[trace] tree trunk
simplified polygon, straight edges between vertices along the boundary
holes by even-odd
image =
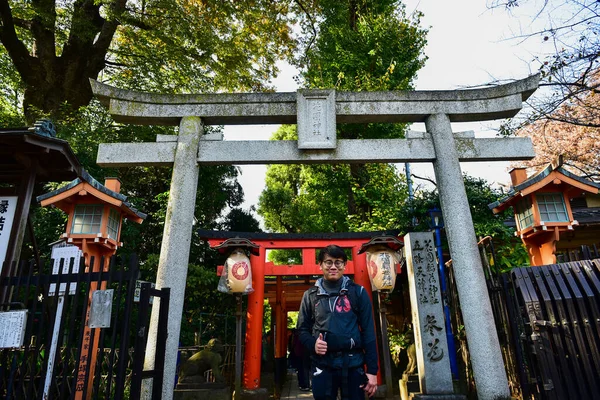
[[[50,114],[51,118],[59,118],[88,104],[92,98],[92,93],[89,78],[97,78],[104,63],[94,68],[86,64],[85,55],[81,54],[67,59],[57,58],[46,65],[36,68],[27,73],[27,83],[24,93],[24,113],[27,121],[30,125],[43,114]]]
[[[24,113],[27,121],[30,125],[42,114],[58,117],[88,104],[92,97],[89,78],[96,78],[105,65],[105,58],[119,22],[117,18],[125,11],[126,0],[115,0],[106,4],[92,0],[76,0],[73,5],[73,13],[70,23],[69,35],[60,52],[56,38],[56,16],[55,0],[31,0],[31,7],[33,14],[30,20],[14,19],[8,0],[0,0],[0,39],[25,85],[24,96]],[[33,40],[33,45],[29,47],[21,39],[17,33],[16,26],[29,31]],[[104,12],[113,19],[108,20],[103,18],[100,13],[100,6],[111,8]]]

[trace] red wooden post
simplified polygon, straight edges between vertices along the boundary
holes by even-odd
[[[354,264],[354,281],[364,287],[369,295],[373,309],[373,315],[375,315],[373,296],[369,275],[366,263],[366,254],[364,253],[359,255],[358,252],[361,246],[354,246],[352,249],[352,253]],[[378,385],[382,384],[381,366],[378,357],[378,373],[377,375]],[[377,338],[378,352],[381,347],[380,338],[375,331],[375,337]]]
[[[244,367],[244,380],[243,385],[246,390],[254,390],[260,388],[261,351],[263,327],[264,297],[264,277],[265,255],[265,247],[260,247],[258,256],[252,255],[250,257],[252,269],[252,285],[254,292],[248,295],[247,325],[246,332]]]

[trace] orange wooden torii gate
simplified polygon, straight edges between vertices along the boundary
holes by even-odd
[[[365,287],[372,300],[373,296],[366,261],[366,253],[358,254],[360,248],[374,236],[389,235],[390,232],[374,232],[311,234],[282,234],[221,232],[200,230],[200,238],[207,241],[211,247],[219,246],[227,239],[237,237],[250,240],[259,247],[258,255],[250,255],[252,271],[252,285],[254,292],[248,295],[247,319],[245,343],[243,386],[245,390],[254,390],[260,388],[261,355],[264,301],[267,297],[272,305],[272,314],[276,327],[274,347],[276,359],[286,357],[287,349],[287,312],[299,310],[303,293],[322,275],[316,259],[318,250],[332,244],[351,250],[351,256],[344,271],[344,275],[352,275],[355,282]],[[301,250],[303,263],[295,265],[278,265],[266,261],[266,251],[276,249],[290,249]],[[274,284],[265,285],[266,276],[276,277]],[[381,336],[376,334],[379,349],[381,349]],[[283,280],[287,277],[299,276],[297,280]],[[378,375],[378,383],[382,384],[381,369]],[[220,265],[219,272],[223,269]]]

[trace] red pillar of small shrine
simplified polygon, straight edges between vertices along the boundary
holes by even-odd
[[[358,254],[360,247],[352,247],[352,253],[354,265],[354,282],[363,286],[369,295],[371,301],[373,312],[373,317],[375,313],[373,295],[372,289],[366,262],[366,253]],[[377,375],[378,385],[382,384],[381,368],[378,356],[378,373]],[[375,331],[375,336],[378,340],[377,339],[378,352],[381,347],[381,343],[379,343],[379,337]],[[373,321],[374,325],[375,327],[375,321]]]
[[[243,385],[246,390],[257,390],[260,386],[260,371],[261,367],[263,319],[264,307],[264,287],[265,251],[264,247],[260,247],[258,256],[252,255],[250,257],[252,268],[252,286],[255,291],[248,295],[247,323],[245,344]]]
[[[274,314],[277,328],[275,340],[276,347],[275,348],[275,358],[285,358],[287,354],[287,339],[286,335],[287,329],[287,321],[286,314],[284,310],[284,304],[285,300],[283,296],[283,276],[278,276],[276,283],[276,305]]]

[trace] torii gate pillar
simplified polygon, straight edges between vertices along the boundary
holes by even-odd
[[[166,214],[158,268],[156,280],[156,289],[171,288],[171,293],[169,315],[179,315],[179,318],[168,318],[167,328],[168,332],[165,349],[166,355],[177,355],[178,350],[181,322],[181,317],[183,310],[185,287],[192,234],[199,168],[196,159],[200,142],[200,138],[203,133],[203,124],[201,119],[197,117],[186,117],[181,119],[177,141],[169,197]],[[156,345],[158,329],[149,329],[148,336],[146,354],[144,365],[145,369],[154,369]],[[174,372],[176,368],[177,357],[166,356],[164,370]],[[158,326],[159,309],[160,299],[156,298],[159,303],[154,305],[150,322],[151,326]],[[167,372],[166,377],[170,378],[166,385],[166,391],[172,396],[173,378]],[[143,396],[149,396],[151,389],[148,384],[143,385]]]
[[[450,120],[446,114],[433,114],[426,119],[426,129],[431,135],[436,155],[434,168],[450,251],[453,260],[454,270],[466,332],[470,332],[468,343],[473,370],[485,372],[474,374],[478,394],[482,399],[510,398],[507,379],[502,358],[501,350],[495,329],[490,329],[489,325],[495,323],[484,275],[470,211]]]

